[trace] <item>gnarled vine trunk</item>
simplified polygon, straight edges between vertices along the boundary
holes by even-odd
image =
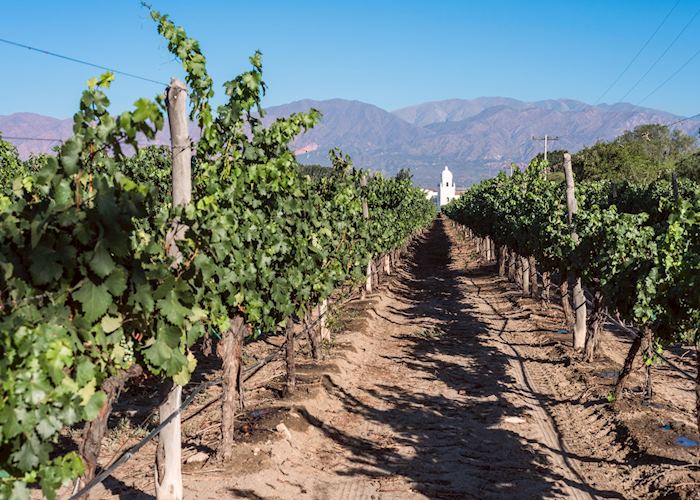
[[[542,274],[542,298],[545,306],[549,306],[550,300],[551,277],[550,272],[544,271]]]
[[[627,355],[621,372],[620,373],[614,389],[614,395],[615,401],[619,401],[623,391],[626,380],[631,372],[634,360],[641,347],[643,338],[647,330],[651,330],[649,327],[644,327],[642,335],[638,335],[634,338]]]
[[[221,408],[222,412],[221,429],[221,439],[217,451],[217,457],[223,461],[229,461],[233,456],[235,440],[235,417],[237,412],[242,404],[242,358],[243,342],[246,328],[242,317],[238,316],[231,320],[230,327],[224,334],[217,347],[217,354],[222,361],[222,387]]]
[[[536,264],[536,260],[534,256],[529,256],[528,259],[529,272],[530,294],[531,297],[536,298],[538,297],[539,293],[537,274]]]
[[[100,453],[102,441],[108,427],[108,421],[113,405],[127,381],[142,374],[143,370],[141,365],[135,364],[129,368],[121,371],[103,381],[100,389],[105,393],[106,399],[96,418],[86,423],[83,432],[83,438],[79,448],[79,452],[83,463],[84,471],[79,480],[78,489],[82,488],[94,478]],[[89,494],[83,497],[88,498]]]
[[[507,252],[507,248],[504,244],[499,247],[498,262],[498,272],[499,276],[504,277],[506,274]]]
[[[593,284],[594,288],[593,307],[590,324],[587,333],[585,344],[585,358],[587,362],[591,362],[595,359],[599,347],[602,327],[604,323],[606,312],[602,290],[600,288],[600,279],[594,279]]]
[[[286,354],[285,358],[286,364],[286,392],[288,395],[294,393],[296,386],[295,356],[294,345],[295,327],[293,319],[289,317],[286,324],[286,337],[285,346]]]
[[[561,303],[566,325],[569,331],[573,333],[574,325],[574,316],[569,294],[569,290],[568,275],[566,270],[562,268],[560,271],[560,279],[559,288],[561,299]]]
[[[508,279],[512,282],[516,282],[516,277],[517,273],[516,268],[517,264],[516,263],[517,261],[515,252],[513,250],[509,250],[508,271]]]
[[[652,368],[652,361],[654,357],[654,348],[653,341],[654,339],[653,330],[650,328],[644,331],[644,336],[642,342],[642,349],[644,353],[645,360],[645,398],[650,401],[653,397]]]

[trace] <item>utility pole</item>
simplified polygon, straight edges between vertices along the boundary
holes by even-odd
[[[544,141],[544,161],[547,161],[548,145],[549,141],[554,141],[559,140],[559,136],[550,136],[546,134],[542,137],[538,137],[532,136],[532,141]],[[549,173],[548,165],[545,169],[545,176]]]
[[[543,137],[537,137],[533,136],[531,140],[538,141],[544,141],[544,160],[547,161],[548,145],[549,141],[555,141],[561,139],[557,136],[550,136],[545,134]]]

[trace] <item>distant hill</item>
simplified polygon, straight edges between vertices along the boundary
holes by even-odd
[[[526,162],[542,149],[542,143],[533,141],[531,136],[547,134],[561,137],[550,147],[567,149],[572,152],[601,140],[608,140],[642,123],[670,123],[682,118],[666,112],[624,103],[594,106],[576,100],[564,99],[526,102],[504,97],[483,97],[475,99],[454,99],[425,103],[390,112],[364,102],[339,99],[319,101],[307,99],[267,109],[266,121],[314,107],[324,114],[321,124],[296,140],[293,146],[301,162],[328,164],[328,150],[337,146],[353,157],[356,165],[371,168],[390,176],[404,166],[411,169],[418,184],[433,187],[443,166],[448,165],[454,173],[457,185],[465,185],[493,175],[513,162]],[[0,116],[0,130],[5,136],[54,138],[63,139],[70,135],[72,122],[28,113]],[[49,142],[13,140],[24,158],[31,152],[48,152],[53,144]],[[700,125],[700,118],[679,123],[678,127],[695,136]],[[168,135],[165,131],[155,142],[168,143]]]
[[[32,153],[42,153],[51,152],[52,148],[61,143],[50,139],[64,140],[72,134],[72,119],[58,119],[33,113],[21,113],[9,115],[0,115],[0,131],[3,136],[38,138],[42,138],[47,140],[37,140],[7,139],[15,144],[21,157],[26,158]]]

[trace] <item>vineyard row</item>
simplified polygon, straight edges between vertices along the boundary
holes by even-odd
[[[331,175],[315,179],[302,175],[289,143],[318,122],[320,115],[315,109],[266,123],[260,103],[265,90],[260,53],[250,57],[252,69],[224,83],[224,103],[213,109],[214,86],[198,43],[164,16],[152,10],[151,15],[172,53],[181,61],[186,74],[186,85],[174,79],[163,97],[136,100],[133,110],[111,115],[106,92],[114,76],[108,73],[89,81],[74,119],[73,135],[54,156],[35,158],[27,169],[3,148],[0,202],[0,360],[0,498],[28,498],[31,485],[40,485],[45,496],[53,499],[60,486],[79,477],[84,487],[94,476],[112,404],[130,378],[146,375],[164,387],[158,415],[162,424],[181,407],[182,390],[196,369],[195,345],[216,352],[222,362],[221,435],[216,458],[230,460],[235,439],[235,419],[241,397],[242,352],[245,340],[273,334],[286,335],[287,392],[294,391],[294,339],[301,325],[316,325],[335,289],[359,286],[370,291],[379,268],[388,272],[402,247],[435,217],[435,207],[409,180],[387,179],[354,169],[348,156],[333,150]],[[182,499],[180,414],[160,430],[156,467],[156,496],[160,499]],[[59,453],[55,445],[64,428],[85,422],[79,452]],[[165,123],[166,112],[173,145],[168,155],[162,148],[139,149],[139,138],[153,139]],[[314,357],[318,357],[322,338],[321,328],[307,328]],[[200,128],[200,138],[195,145],[186,133],[190,119]]]
[[[602,324],[612,315],[626,324],[635,324],[641,334],[634,336],[610,400],[619,401],[636,356],[640,353],[646,366],[646,395],[652,394],[651,366],[667,346],[677,344],[697,346],[700,326],[700,295],[696,292],[700,277],[700,186],[688,180],[658,181],[646,186],[627,182],[589,181],[575,184],[570,156],[566,153],[564,163],[566,185],[547,179],[545,162],[533,161],[524,172],[515,171],[510,178],[503,174],[475,185],[460,198],[450,203],[444,210],[451,219],[462,226],[466,236],[476,239],[477,250],[487,260],[497,260],[499,274],[518,284],[524,293],[548,302],[553,281],[557,284],[565,319],[573,338],[573,344],[588,363],[599,357]],[[696,377],[697,422],[700,429],[700,377]],[[593,299],[587,303],[585,291],[589,291]]]

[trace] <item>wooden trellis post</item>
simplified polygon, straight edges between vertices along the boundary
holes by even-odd
[[[575,315],[574,336],[574,348],[580,350],[585,348],[586,333],[587,307],[580,277],[576,276],[573,292],[573,303]],[[574,180],[571,162],[571,155],[568,153],[564,153],[564,166],[566,181],[566,189],[568,218],[571,229],[571,237],[576,244],[579,239],[574,226],[573,217],[577,210]]]
[[[190,203],[192,194],[191,167],[191,143],[188,132],[187,100],[187,88],[181,81],[173,78],[166,92],[166,102],[171,139],[172,161],[172,198],[173,206],[183,206]],[[184,496],[181,472],[181,419],[178,415],[160,431],[156,459],[156,476],[155,487],[157,500],[181,500]],[[182,397],[182,387],[169,379],[164,388],[165,397],[159,408],[159,416],[161,423],[180,408]],[[176,264],[183,260],[175,241],[184,238],[187,227],[178,220],[174,220],[166,239],[166,249],[168,254],[174,258]]]

